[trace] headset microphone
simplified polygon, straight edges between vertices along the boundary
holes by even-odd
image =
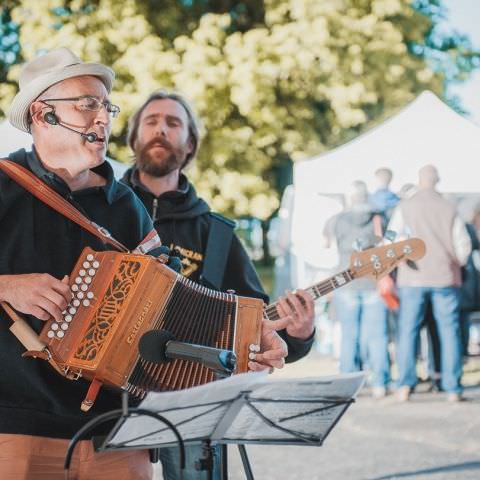
[[[60,123],[57,116],[52,112],[46,112],[44,115],[44,120],[51,125],[57,125],[80,135],[84,138],[90,143],[95,142],[98,138],[97,134],[93,132],[85,133],[77,131]]]

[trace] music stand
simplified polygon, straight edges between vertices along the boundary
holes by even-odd
[[[351,404],[364,382],[363,372],[334,376],[294,379],[272,379],[261,373],[242,374],[195,388],[175,392],[149,393],[139,407],[144,410],[160,414],[176,427],[185,444],[208,441],[214,444],[238,444],[247,479],[254,479],[246,453],[245,444],[321,445]],[[176,437],[169,428],[159,427],[143,416],[124,418],[96,448],[100,451],[161,448],[176,445]]]

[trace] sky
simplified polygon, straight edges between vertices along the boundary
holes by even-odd
[[[447,7],[449,11],[448,26],[460,32],[467,34],[475,47],[480,49],[480,0],[445,0],[444,3]],[[456,94],[461,100],[463,108],[469,112],[468,118],[480,126],[480,71],[475,71],[469,80],[462,84],[450,87],[450,92]]]

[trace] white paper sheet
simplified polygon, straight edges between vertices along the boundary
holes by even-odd
[[[274,379],[262,373],[249,373],[235,376],[198,387],[175,392],[149,393],[139,407],[160,414],[176,425],[184,441],[199,441],[207,438],[218,441],[260,441],[264,443],[283,441],[303,443],[310,441],[319,445],[345,407],[345,403],[356,396],[364,381],[364,374],[360,373],[332,376],[295,379]],[[124,445],[133,448],[143,446],[157,446],[175,443],[176,438],[169,428],[152,417],[130,417],[110,441],[110,447]],[[271,426],[268,422],[272,422],[287,431]],[[298,436],[289,432],[296,432]]]

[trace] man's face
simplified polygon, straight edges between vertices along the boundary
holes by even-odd
[[[150,102],[140,116],[138,132],[134,147],[135,156],[138,168],[143,172],[154,177],[163,177],[176,170],[180,170],[184,164],[186,157],[192,150],[192,145],[189,137],[188,124],[188,116],[183,106],[174,100],[170,99],[161,99]]]
[[[37,102],[36,108],[42,108],[42,114],[49,111],[53,111],[49,106],[54,107],[54,112],[59,122],[72,129],[82,133],[94,133],[98,136],[95,142],[89,142],[80,135],[59,126],[52,126],[49,130],[48,142],[52,150],[63,154],[64,158],[76,157],[78,162],[85,158],[85,167],[90,168],[103,162],[106,154],[111,127],[111,117],[103,105],[98,111],[93,111],[86,108],[88,99],[82,101],[58,100],[54,99],[67,99],[87,96],[97,98],[101,103],[108,99],[108,93],[102,81],[94,76],[82,76],[65,80],[55,85],[41,96],[41,102]]]

